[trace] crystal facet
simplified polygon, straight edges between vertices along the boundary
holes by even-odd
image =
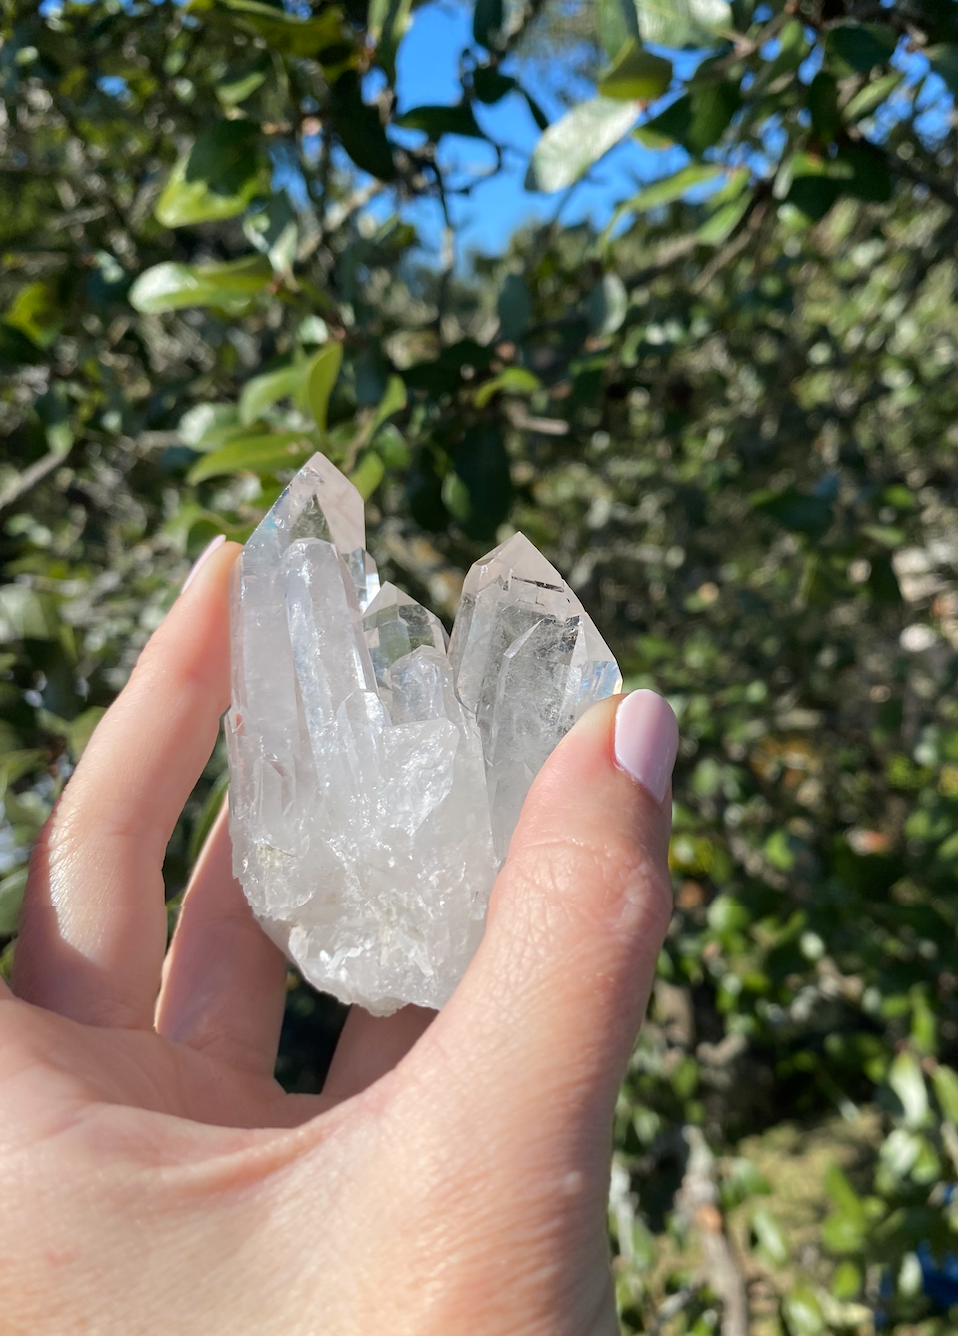
[[[236,874],[259,921],[314,985],[385,1015],[407,1002],[436,1008],[446,1001],[479,943],[490,889],[533,777],[562,736],[592,702],[616,691],[621,681],[614,659],[578,600],[557,572],[521,533],[474,565],[466,579],[451,641],[435,616],[389,582],[380,588],[375,563],[366,551],[362,498],[349,481],[320,454],[302,468],[251,537],[235,569],[232,596],[233,700],[226,723],[230,771],[230,825]]]

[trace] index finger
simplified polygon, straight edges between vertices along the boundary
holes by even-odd
[[[166,940],[166,921],[162,867],[166,846],[185,802],[212,752],[221,715],[229,703],[229,640],[228,575],[241,548],[230,542],[208,556],[144,649],[128,683],[99,724],[42,835],[32,860],[15,960],[14,991],[21,997],[77,1020],[100,1025],[151,1028]]]

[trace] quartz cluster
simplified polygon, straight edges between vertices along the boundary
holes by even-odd
[[[379,1015],[409,1003],[438,1008],[447,1000],[480,941],[490,891],[530,784],[550,752],[589,704],[618,690],[621,678],[611,653],[567,583],[524,536],[518,533],[475,564],[467,575],[450,642],[436,616],[388,582],[380,586],[375,564],[365,549],[363,502],[355,487],[319,453],[301,469],[247,543],[235,568],[231,604],[233,685],[226,726],[230,771],[230,824],[235,872],[260,923],[315,986]]]

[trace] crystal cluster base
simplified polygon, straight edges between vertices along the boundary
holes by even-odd
[[[618,690],[621,680],[612,654],[563,578],[521,533],[472,566],[449,643],[437,617],[379,576],[365,546],[363,502],[355,487],[319,453],[303,467],[251,537],[236,565],[231,599],[233,690],[226,726],[230,771],[230,824],[235,872],[260,923],[315,986],[379,1015],[409,1003],[438,1008],[448,999],[481,939],[489,893],[533,777],[560,739],[589,704]]]

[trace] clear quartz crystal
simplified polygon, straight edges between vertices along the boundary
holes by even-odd
[[[479,943],[491,884],[506,852],[527,788],[550,752],[587,705],[619,689],[617,664],[573,592],[529,541],[518,533],[471,568],[450,644],[436,616],[389,583],[380,588],[375,563],[366,551],[362,498],[349,481],[319,453],[303,467],[251,537],[235,569],[232,597],[233,701],[226,723],[230,771],[230,825],[236,874],[259,921],[314,985],[380,1015],[409,1002],[437,1008],[446,1001]]]

